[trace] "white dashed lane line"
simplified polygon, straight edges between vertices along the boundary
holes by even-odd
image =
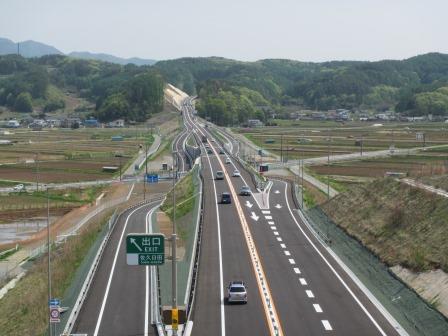
[[[274,221],[272,221],[272,216],[268,215],[271,212],[268,210],[261,210],[265,217],[268,221],[269,226],[273,232],[276,237],[277,241],[282,243],[282,238],[280,237],[276,227]],[[328,320],[321,320],[322,323],[326,331],[330,331],[333,330],[331,325]],[[316,313],[322,313],[323,311],[319,304],[313,304],[313,307]],[[315,298],[314,293],[310,290],[305,290],[306,294],[308,298]],[[302,286],[307,286],[308,284],[305,278],[299,278],[299,281]],[[296,274],[301,274],[301,270],[297,267],[292,268]],[[295,260],[291,258],[287,259],[291,265],[295,265]],[[287,250],[283,250],[285,256],[291,256],[291,253]],[[286,249],[286,244],[280,243],[280,246],[282,249]]]
[[[328,320],[323,320],[321,321],[325,329],[325,330],[330,331],[328,330],[333,330]]]
[[[310,290],[306,290],[306,293],[309,298],[314,298],[314,295],[312,291]]]

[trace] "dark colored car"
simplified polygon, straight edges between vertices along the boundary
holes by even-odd
[[[223,192],[221,196],[221,204],[231,204],[232,202],[231,200],[231,196],[229,192]]]

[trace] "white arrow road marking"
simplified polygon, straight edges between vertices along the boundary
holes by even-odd
[[[250,208],[254,205],[248,201],[246,201],[246,206]]]
[[[279,190],[275,190],[274,192],[275,194],[279,194],[281,192]]]
[[[132,238],[131,237],[130,242],[136,246],[141,253],[142,251],[142,250],[138,244],[136,242],[134,238]]]
[[[251,217],[253,219],[256,221],[258,221],[259,217],[259,216],[256,215],[255,212],[250,213],[252,214]]]
[[[280,209],[283,207],[279,204],[278,203],[275,207],[275,208]]]

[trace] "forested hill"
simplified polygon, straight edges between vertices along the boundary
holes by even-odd
[[[65,109],[68,93],[77,97],[81,97],[95,105],[94,115],[104,122],[120,118],[128,120],[141,121],[145,120],[152,114],[162,110],[164,98],[164,82],[161,75],[154,69],[146,66],[140,67],[130,64],[124,66],[100,61],[75,59],[60,55],[52,55],[28,59],[15,55],[0,56],[0,105],[5,109],[18,112],[35,112],[42,113]]]
[[[249,100],[255,109],[257,104],[290,105],[298,105],[306,108],[323,110],[340,108],[355,109],[369,109],[378,111],[393,109],[412,115],[448,115],[448,54],[431,53],[400,61],[389,60],[374,62],[340,62],[308,63],[288,60],[270,59],[253,62],[243,62],[214,57],[208,58],[185,58],[159,62],[154,66],[163,74],[167,81],[192,94],[198,94],[210,103],[212,98],[226,102],[224,95],[232,95],[235,100]],[[213,108],[217,107],[209,104]]]

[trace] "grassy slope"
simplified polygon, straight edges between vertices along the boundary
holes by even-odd
[[[339,225],[345,229],[348,233],[361,241],[389,265],[401,265],[419,272],[435,268],[440,268],[448,272],[448,243],[447,238],[448,199],[414,188],[405,185],[392,179],[379,179],[367,185],[352,186],[348,192],[339,195],[323,206],[324,211]]]

